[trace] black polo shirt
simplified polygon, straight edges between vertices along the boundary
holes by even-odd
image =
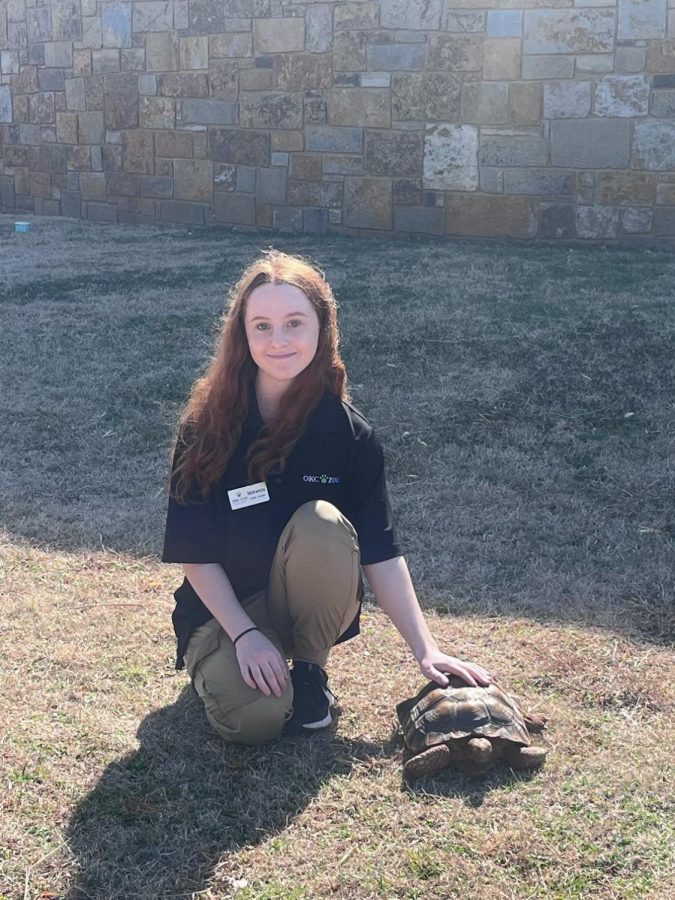
[[[358,536],[362,564],[367,565],[399,556],[386,487],[383,452],[373,430],[356,408],[327,392],[309,418],[304,433],[287,459],[284,470],[269,476],[266,482],[270,501],[232,510],[227,492],[248,484],[246,458],[248,450],[264,424],[255,399],[255,392],[251,390],[251,400],[239,443],[224,473],[212,488],[204,502],[181,504],[170,497],[162,561],[172,563],[221,563],[239,600],[266,589],[271,564],[281,532],[295,511],[306,502],[321,499],[331,502],[353,523]],[[177,639],[177,668],[184,668],[183,656],[193,630],[213,618],[186,578],[175,593],[176,606],[172,617]],[[359,633],[359,615],[338,640],[345,640]]]

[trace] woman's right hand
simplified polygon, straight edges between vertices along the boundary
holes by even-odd
[[[237,642],[235,649],[239,666],[243,680],[250,688],[259,690],[266,696],[280,697],[285,689],[289,678],[288,668],[286,662],[271,641],[258,630],[253,630],[241,637]]]

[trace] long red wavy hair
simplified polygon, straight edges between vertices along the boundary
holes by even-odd
[[[272,471],[283,469],[286,459],[301,436],[310,413],[315,409],[324,393],[328,391],[345,400],[349,399],[345,366],[340,356],[337,305],[331,289],[322,272],[301,258],[270,250],[248,266],[232,289],[223,315],[214,353],[205,374],[196,381],[180,418],[174,469],[171,482],[171,495],[181,502],[195,498],[195,487],[202,498],[224,471],[240,439],[257,368],[250,354],[245,328],[246,301],[254,289],[266,283],[294,285],[303,291],[315,310],[319,320],[319,336],[316,354],[309,365],[294,380],[282,398],[278,416],[272,424],[263,428],[249,450],[247,461],[250,482],[264,481]]]

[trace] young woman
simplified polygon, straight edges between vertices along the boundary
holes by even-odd
[[[213,727],[228,741],[256,744],[275,738],[282,730],[310,731],[330,724],[333,701],[325,670],[331,647],[358,634],[363,570],[377,601],[410,647],[425,677],[447,685],[446,673],[454,673],[470,684],[489,684],[492,678],[482,667],[441,652],[425,625],[405,561],[396,543],[385,481],[383,453],[370,425],[349,403],[345,367],[340,357],[335,299],[322,273],[301,259],[272,250],[249,266],[233,289],[212,360],[205,375],[196,381],[181,420],[172,474],[163,561],[183,564],[185,579],[175,594],[173,621],[178,643],[177,668],[186,666]]]

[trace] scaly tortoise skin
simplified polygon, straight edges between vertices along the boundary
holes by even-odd
[[[431,681],[415,696],[398,704],[396,709],[406,745],[412,756],[404,763],[404,774],[410,778],[433,774],[451,765],[468,774],[481,774],[493,766],[496,760],[503,758],[514,769],[523,770],[539,768],[544,762],[548,751],[545,747],[531,746],[530,732],[541,732],[547,724],[544,716],[523,714],[515,700],[494,683],[486,687],[472,687],[456,676],[450,675],[450,685],[444,688]]]

